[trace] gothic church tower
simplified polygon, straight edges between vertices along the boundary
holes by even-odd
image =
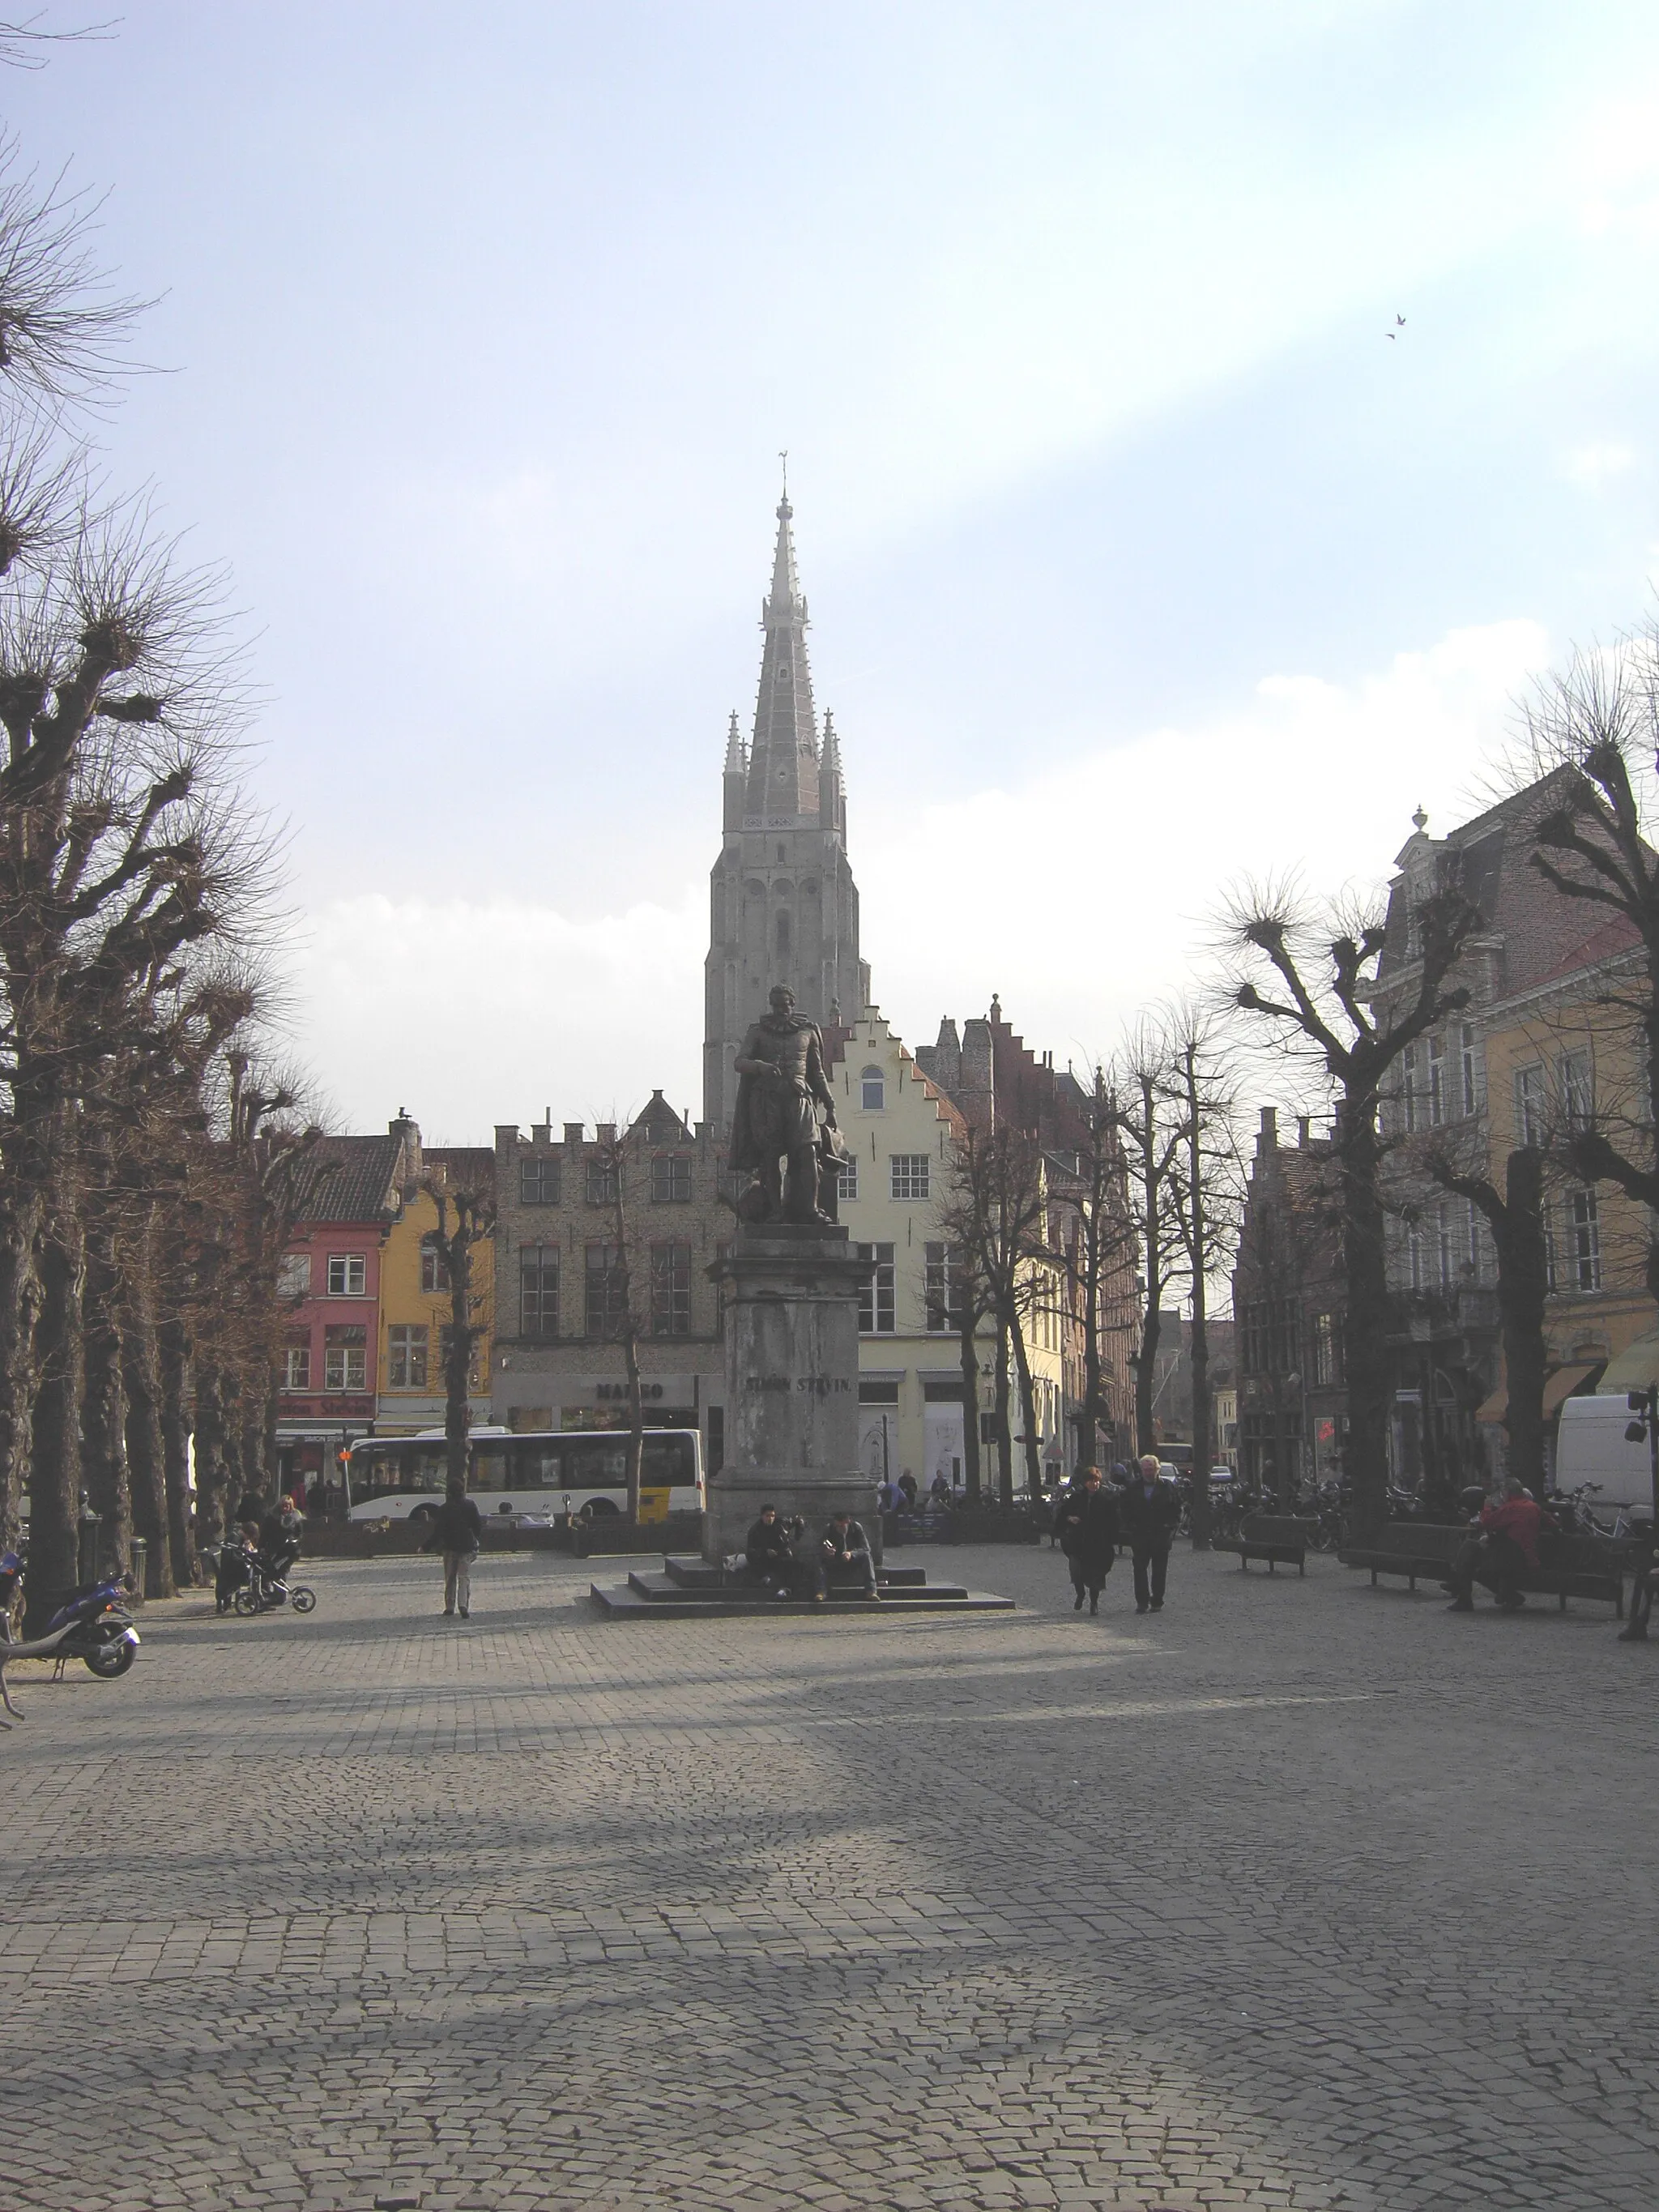
[[[724,771],[723,842],[711,876],[711,941],[707,963],[703,1117],[722,1130],[729,1127],[738,1081],[731,1065],[750,1024],[766,1011],[769,989],[780,981],[793,989],[799,1012],[819,1022],[856,1020],[869,999],[869,970],[859,956],[858,896],[846,852],[846,806],[839,749],[831,718],[826,714],[820,744],[806,650],[807,606],[797,578],[787,489],[781,502],[771,587],[763,606],[763,649],[753,734],[745,750],[735,711],[731,718]]]

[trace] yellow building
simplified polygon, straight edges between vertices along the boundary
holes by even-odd
[[[1620,970],[1631,965],[1631,955],[1622,952],[1570,969],[1522,1005],[1495,1009],[1484,1030],[1484,1068],[1490,1153],[1501,1188],[1502,1163],[1510,1150],[1528,1142],[1543,1147],[1547,1159],[1545,1201],[1551,1288],[1545,1313],[1553,1412],[1568,1389],[1584,1386],[1593,1364],[1606,1362],[1655,1328],[1656,1314],[1644,1282],[1650,1225],[1644,1210],[1612,1183],[1585,1184],[1559,1163],[1576,1124],[1596,1124],[1620,1142],[1623,1130],[1641,1120],[1644,1097],[1638,1031],[1618,1004]]]
[[[846,1036],[843,1054],[830,1073],[841,1131],[851,1160],[842,1176],[839,1212],[854,1240],[873,1254],[876,1266],[860,1313],[860,1462],[876,1481],[909,1474],[924,1492],[939,1473],[953,1487],[963,1474],[964,1409],[959,1342],[951,1316],[950,1268],[941,1215],[951,1195],[955,1152],[967,1128],[960,1112],[927,1077],[875,1007],[867,1009]],[[1042,1456],[1054,1468],[1066,1460],[1064,1361],[1069,1331],[1057,1269],[1033,1300],[1026,1332]],[[983,1326],[975,1418],[982,1437],[981,1479],[988,1493],[995,1483],[988,1418],[994,1401],[994,1329]],[[1024,1484],[1023,1455],[1015,1446],[1016,1486]],[[1010,1415],[1016,1433],[1021,1427],[1016,1389]]]
[[[443,1425],[445,1413],[443,1351],[451,1316],[450,1281],[432,1240],[438,1227],[436,1200],[422,1187],[406,1197],[400,1213],[386,1235],[380,1269],[380,1332],[376,1429],[380,1436],[410,1434]],[[471,1263],[474,1322],[484,1333],[473,1349],[469,1404],[474,1425],[489,1421],[495,1265],[490,1238],[473,1247]],[[486,1147],[425,1150],[424,1167],[446,1169],[452,1181],[465,1177],[469,1184],[493,1180],[495,1155]],[[447,1226],[454,1229],[453,1207]]]

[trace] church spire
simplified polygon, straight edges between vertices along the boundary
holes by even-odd
[[[726,751],[724,766],[725,774],[742,773],[746,765],[740,731],[738,712],[734,708],[730,714]]]
[[[772,822],[816,817],[818,801],[818,744],[805,640],[807,603],[799,587],[791,526],[793,514],[786,486],[776,511],[778,526],[770,589],[763,607],[763,649],[753,736],[749,751],[746,813]]]

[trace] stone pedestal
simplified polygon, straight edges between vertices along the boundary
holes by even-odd
[[[860,1520],[878,1554],[880,1538],[874,1483],[858,1468],[859,1293],[872,1264],[855,1256],[845,1228],[743,1225],[715,1272],[726,1287],[726,1464],[709,1484],[703,1550],[711,1562],[742,1549],[750,1526],[763,1504],[774,1503],[782,1517],[800,1514],[814,1544],[832,1513],[844,1510]]]

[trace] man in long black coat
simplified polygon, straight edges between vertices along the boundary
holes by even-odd
[[[1116,1502],[1103,1486],[1100,1469],[1091,1465],[1080,1469],[1072,1488],[1058,1504],[1057,1516],[1062,1547],[1066,1556],[1075,1594],[1074,1610],[1081,1611],[1086,1594],[1091,1613],[1097,1613],[1102,1587],[1115,1556],[1119,1531]]]
[[[1119,1503],[1120,1524],[1132,1550],[1137,1613],[1161,1610],[1164,1599],[1169,1553],[1181,1514],[1180,1495],[1176,1484],[1160,1480],[1159,1463],[1154,1455],[1143,1455]]]

